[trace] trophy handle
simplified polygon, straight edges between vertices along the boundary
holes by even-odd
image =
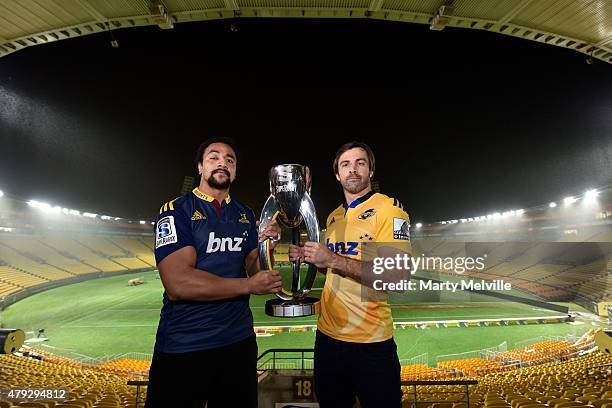
[[[258,231],[260,233],[265,229],[267,225],[273,221],[275,221],[279,214],[279,208],[278,204],[272,195],[270,195],[264,206],[260,220]],[[271,256],[270,249],[271,251],[270,239],[268,238],[259,245],[259,257],[260,265],[263,270],[270,270],[272,267]],[[293,299],[293,293],[287,291],[283,288],[281,288],[281,292],[275,294],[281,300],[289,301]]]
[[[302,199],[300,207],[300,212],[304,220],[309,241],[318,243],[320,240],[320,232],[319,225],[314,205],[308,193],[306,191]],[[301,298],[305,297],[312,289],[318,268],[314,265],[310,264],[304,282],[303,287],[299,292],[298,297]]]

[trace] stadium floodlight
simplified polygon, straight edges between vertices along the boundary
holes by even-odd
[[[97,214],[93,213],[86,212],[84,213],[83,214],[84,217],[92,218],[96,218]]]
[[[142,220],[141,220],[138,222],[142,225],[146,224],[146,221]]]
[[[70,215],[82,216],[81,215],[80,211],[72,209],[70,209],[69,212]]]
[[[515,215],[518,216],[520,216],[524,214],[524,209],[519,209],[515,211]]]
[[[4,193],[1,189],[0,191],[0,197],[3,197],[4,195]]]
[[[470,222],[473,222],[474,220],[474,218],[471,218],[471,217],[467,219],[469,223]]]
[[[460,219],[460,222],[463,223],[467,222],[467,219]]]
[[[152,221],[152,222],[149,223],[152,225],[154,225],[156,223]]]
[[[44,212],[49,212],[53,211],[53,207],[48,203],[42,202],[40,202],[36,200],[29,200],[27,203],[30,207],[38,209]]]
[[[421,228],[422,227],[422,223],[416,223],[416,228]]]
[[[121,218],[119,217],[115,217],[114,220],[117,221],[121,220]]]
[[[577,199],[576,198],[572,196],[568,196],[563,199],[563,203],[566,205],[569,205],[577,201]]]
[[[591,203],[595,202],[598,195],[599,194],[597,190],[593,189],[586,191],[584,197],[585,202],[590,203]]]
[[[102,215],[101,218],[103,220],[109,220],[113,217],[106,215]]]
[[[557,205],[556,202],[550,202],[549,205],[550,208],[554,208],[558,206]]]
[[[446,223],[446,221],[442,221],[441,224],[445,225]]]

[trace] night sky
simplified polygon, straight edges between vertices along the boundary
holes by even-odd
[[[612,66],[599,61],[587,66],[583,53],[481,31],[446,28],[443,32],[431,32],[427,26],[376,21],[262,19],[237,21],[238,32],[230,30],[231,21],[177,24],[172,31],[149,27],[114,31],[121,47],[112,49],[107,32],[26,49],[0,59],[0,190],[25,199],[36,199],[86,211],[138,219],[153,219],[160,205],[178,195],[185,175],[195,175],[194,154],[201,140],[213,135],[236,137],[239,145],[238,177],[230,193],[259,213],[268,192],[267,171],[273,164],[298,163],[310,165],[314,175],[312,195],[321,220],[343,200],[330,166],[337,148],[348,140],[363,140],[371,145],[377,157],[377,175],[383,193],[400,198],[416,223],[472,216],[536,205],[612,183]]]

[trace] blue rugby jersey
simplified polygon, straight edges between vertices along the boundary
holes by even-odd
[[[162,206],[155,227],[155,257],[158,265],[166,256],[186,246],[193,246],[196,250],[196,268],[226,278],[246,278],[245,258],[258,244],[258,236],[255,216],[252,210],[229,196],[221,203],[196,188],[193,191]],[[156,350],[169,353],[177,353],[201,350],[225,346],[245,339],[253,334],[253,319],[249,304],[249,295],[214,301],[171,301],[164,291],[162,307],[155,345]]]

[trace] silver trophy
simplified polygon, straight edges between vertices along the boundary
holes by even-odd
[[[260,219],[259,230],[260,234],[269,223],[275,220],[292,231],[292,243],[297,246],[300,242],[300,225],[304,223],[309,241],[319,242],[319,226],[314,205],[309,195],[311,186],[311,173],[308,167],[296,164],[283,164],[272,168],[269,173],[271,194],[265,204]],[[306,296],[310,293],[317,271],[316,265],[310,264],[303,283],[300,276],[300,261],[292,261],[292,278],[290,291],[284,288],[277,294],[277,299],[267,300],[265,310],[267,315],[278,317],[294,317],[309,316],[318,312],[319,299]],[[259,257],[262,269],[267,270],[273,269],[269,238],[259,245]]]

